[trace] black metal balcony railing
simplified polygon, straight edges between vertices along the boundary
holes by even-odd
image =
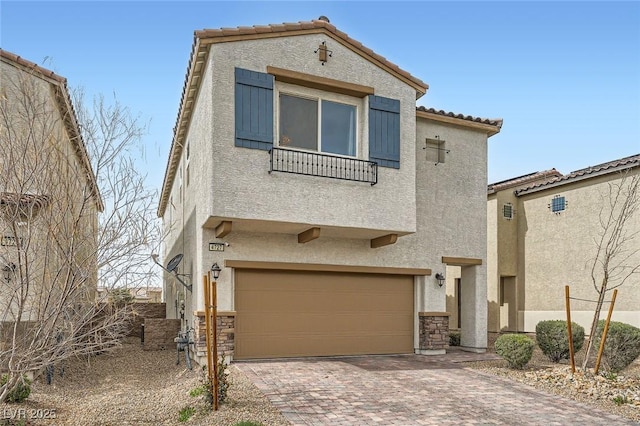
[[[279,148],[273,148],[269,151],[270,155],[270,167],[269,174],[273,171],[323,177],[361,182],[367,182],[374,186],[377,182],[377,162],[348,158],[325,154],[304,152]]]

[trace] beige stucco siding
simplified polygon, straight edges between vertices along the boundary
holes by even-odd
[[[78,287],[73,297],[79,302],[94,301],[97,284],[97,201],[83,162],[67,130],[53,86],[61,83],[42,76],[36,71],[27,71],[3,59],[0,63],[0,94],[3,102],[2,139],[3,146],[0,155],[0,191],[4,197],[0,212],[0,237],[3,241],[0,251],[0,269],[13,264],[17,272],[8,282],[3,280],[3,287],[0,291],[0,310],[3,321],[32,321],[40,319],[43,311],[42,300],[49,298],[54,301],[61,289],[68,288],[71,278]],[[39,202],[22,203],[21,215],[17,214],[15,198],[27,198],[31,196]],[[21,292],[25,293],[26,301],[19,317],[15,295]],[[68,265],[73,265],[72,278],[66,275]],[[12,240],[21,243],[7,243]]]
[[[204,229],[202,245],[203,254],[202,263],[206,265],[228,259],[258,260],[262,261],[400,267],[413,268],[432,268],[434,272],[445,272],[442,256],[464,257],[486,259],[486,215],[484,193],[476,188],[474,195],[473,187],[485,187],[482,177],[474,178],[467,170],[472,168],[486,174],[486,136],[425,121],[419,124],[419,133],[437,133],[447,136],[451,142],[451,151],[457,150],[457,155],[448,157],[448,163],[436,166],[421,158],[417,161],[418,175],[418,229],[416,233],[399,238],[397,243],[377,249],[371,249],[369,239],[337,238],[322,237],[305,244],[298,244],[296,234],[232,232],[223,239],[231,245],[222,252],[208,252],[208,243],[217,241],[214,229]],[[446,311],[444,289],[439,288],[433,277],[419,280],[421,295],[418,310]],[[220,277],[219,298],[220,309],[233,310],[232,275],[225,269]],[[415,149],[419,156],[425,155],[420,145]],[[477,268],[485,276],[484,265]],[[466,174],[468,179],[453,179]],[[309,179],[303,176],[292,176],[292,178]]]
[[[500,223],[500,219],[498,213],[498,199],[496,193],[489,196],[487,204],[487,291],[488,313],[488,331],[496,331],[500,329],[499,296],[499,289],[498,254],[498,228]]]
[[[306,223],[315,225],[336,226],[414,232],[416,224],[415,209],[415,166],[413,145],[415,132],[415,91],[392,76],[341,45],[332,45],[333,56],[323,67],[313,52],[326,37],[316,35],[225,43],[211,46],[209,63],[214,75],[213,95],[216,111],[213,120],[213,157],[216,163],[211,169],[209,187],[213,202],[209,206],[210,216]],[[265,73],[267,65],[374,87],[377,95],[400,100],[401,169],[379,168],[378,184],[372,186],[366,183],[348,182],[279,173],[270,173],[268,152],[235,147],[234,82],[235,66]],[[358,158],[368,160],[368,106],[366,97],[350,99],[357,103],[358,127]],[[276,111],[279,90],[307,95],[322,95],[319,91],[276,82],[274,93],[274,111]],[[344,96],[326,94],[330,99],[343,100]],[[278,120],[276,114],[274,136],[276,141]]]
[[[486,237],[487,134],[464,126],[453,126],[434,119],[416,118],[415,89],[351,50],[323,35],[307,35],[215,43],[210,45],[199,92],[186,137],[190,152],[190,183],[186,188],[184,149],[178,168],[163,222],[173,224],[165,245],[165,260],[178,253],[185,253],[182,272],[192,273],[193,294],[187,294],[186,315],[203,308],[202,277],[216,261],[223,269],[217,282],[218,310],[235,311],[235,269],[224,266],[226,260],[430,269],[433,274],[414,276],[414,348],[418,348],[418,312],[446,312],[446,288],[440,287],[433,275],[453,270],[463,281],[462,301],[463,345],[481,349],[486,348]],[[269,174],[269,155],[266,151],[235,147],[235,67],[266,73],[269,66],[360,85],[373,87],[375,95],[400,100],[400,169],[379,167],[377,184],[273,172]],[[277,147],[279,93],[327,99],[357,106],[357,159],[369,160],[369,97],[355,97],[276,81],[273,92],[274,142]],[[445,163],[435,166],[426,159],[425,140],[437,136],[446,141],[448,152]],[[454,269],[444,264],[443,257],[479,259],[481,264]],[[386,234],[399,234],[397,243],[373,249],[370,240]],[[298,243],[298,234],[311,227],[320,227],[320,237],[304,244]],[[333,55],[323,66],[313,51],[325,40]],[[169,316],[176,316],[171,302],[180,299],[180,284],[174,284],[167,295]],[[223,219],[232,222],[231,233],[217,239],[215,228]],[[209,243],[226,243],[223,251],[209,251]],[[179,182],[183,185],[184,202],[179,197]]]
[[[578,182],[523,196],[522,200],[524,216],[520,218],[526,228],[522,253],[524,304],[526,312],[522,313],[525,331],[532,331],[539,320],[561,315],[565,308],[564,285],[570,285],[571,296],[581,299],[595,300],[597,295],[592,282],[590,269],[597,247],[595,241],[600,230],[599,219],[600,209],[607,209],[608,182],[618,180],[620,174],[611,174],[606,176]],[[640,295],[638,278],[633,278],[620,288],[613,316],[613,320],[623,320],[636,326],[640,326]],[[572,300],[572,316],[588,329],[589,317],[595,306],[592,302]],[[567,203],[567,209],[557,214],[552,213],[548,206],[555,195],[564,196]],[[636,253],[627,262],[628,266],[640,264],[640,254]],[[637,232],[640,228],[640,219],[637,215],[635,221],[628,225]]]
[[[211,169],[218,166],[213,158],[212,149],[214,136],[213,129],[213,116],[215,112],[212,97],[212,78],[210,69],[205,69],[202,78],[201,88],[193,107],[194,111],[186,137],[183,151],[173,184],[170,199],[163,217],[165,237],[163,244],[164,250],[163,259],[167,260],[179,253],[184,255],[179,272],[191,275],[186,281],[193,284],[193,292],[186,291],[183,285],[165,275],[165,297],[168,318],[176,318],[178,314],[176,310],[176,302],[185,301],[185,313],[190,314],[197,305],[198,296],[202,299],[202,290],[201,277],[210,265],[201,265],[198,260],[201,256],[201,247],[197,242],[202,240],[202,224],[208,217],[205,206],[212,204],[212,195],[210,189]],[[187,160],[187,145],[190,157]]]

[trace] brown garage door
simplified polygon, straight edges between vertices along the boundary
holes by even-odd
[[[235,276],[235,299],[236,315],[234,359],[310,356],[371,354],[413,353],[413,276],[323,272],[237,269]]]

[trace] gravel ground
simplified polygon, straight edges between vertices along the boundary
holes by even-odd
[[[267,426],[289,425],[286,420],[242,373],[232,365],[228,369],[231,384],[227,400],[217,412],[207,411],[204,396],[192,397],[189,392],[201,385],[202,373],[196,365],[192,371],[185,368],[184,359],[176,366],[176,351],[143,351],[137,339],[128,339],[121,349],[86,360],[71,360],[66,363],[64,377],[56,374],[53,385],[47,385],[39,378],[32,386],[32,394],[24,404],[0,404],[0,425],[206,425],[232,426],[241,421],[250,421]],[[640,359],[613,380],[582,373],[571,375],[569,365],[553,364],[536,348],[533,358],[524,370],[510,370],[504,361],[464,363],[468,367],[519,381],[545,391],[564,396],[640,422]],[[186,407],[194,407],[195,414],[186,424],[178,421],[179,411]],[[626,394],[626,403],[618,405],[612,399]],[[8,420],[16,416],[22,417],[22,422]],[[583,359],[579,353],[576,360]]]
[[[509,378],[547,392],[575,400],[614,414],[640,422],[640,357],[620,374],[607,376],[602,366],[598,375],[593,375],[593,368],[585,373],[580,370],[584,356],[585,343],[582,350],[575,355],[577,370],[575,374],[571,374],[571,368],[567,361],[557,364],[552,363],[536,346],[532,359],[523,370],[515,370],[508,368],[506,361],[490,361],[467,363],[463,365],[484,372]],[[489,336],[489,347],[492,351],[496,336]],[[613,399],[617,399],[621,403],[616,403]]]
[[[32,386],[32,392],[28,400],[21,404],[0,404],[0,412],[6,424],[45,425],[183,425],[219,425],[230,426],[242,421],[251,421],[267,426],[276,426],[289,424],[252,383],[247,379],[232,365],[228,370],[231,384],[227,400],[217,412],[207,412],[204,396],[192,397],[188,393],[202,384],[201,369],[195,364],[193,370],[186,369],[184,358],[176,365],[176,351],[143,351],[138,339],[128,339],[121,349],[86,360],[71,360],[66,363],[64,376],[60,377],[57,371],[52,385],[47,385],[39,378]],[[187,423],[178,422],[179,411],[186,407],[194,407],[195,413]],[[6,422],[9,417],[20,415],[26,422]]]

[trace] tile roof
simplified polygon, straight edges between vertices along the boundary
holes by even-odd
[[[491,136],[499,132],[503,124],[503,119],[492,119],[476,117],[470,115],[458,114],[441,110],[437,110],[434,108],[428,108],[424,106],[418,106],[415,110],[423,116],[432,115],[454,120],[447,120],[451,122],[456,120],[460,120],[472,123],[494,127],[494,129],[489,132]]]
[[[559,176],[544,182],[536,183],[520,189],[516,190],[514,194],[519,195],[534,192],[579,180],[611,173],[634,167],[640,167],[640,153],[630,156],[589,167],[577,170],[568,174]]]
[[[325,34],[367,60],[379,66],[415,89],[417,98],[425,94],[429,85],[396,65],[338,29],[328,21],[326,17],[322,16],[317,20],[288,23],[243,27],[199,30],[194,32],[194,40],[183,86],[182,94],[172,142],[166,167],[164,180],[157,213],[159,217],[163,215],[169,199],[169,193],[174,180],[177,167],[183,148],[184,140],[190,120],[195,99],[200,87],[201,78],[210,44],[239,41],[311,34]]]
[[[553,169],[544,171],[539,171],[494,183],[488,185],[488,192],[489,194],[515,187],[525,185],[529,183],[536,182],[543,180],[547,181],[559,177],[563,175],[554,168]]]
[[[67,79],[49,70],[4,49],[0,49],[0,57],[3,62],[10,64],[28,72],[33,72],[33,75],[47,80],[54,88],[55,99],[71,142],[85,170],[91,190],[95,198],[96,206],[99,211],[103,211],[104,207],[93,169],[81,134],[79,125],[77,121],[77,117],[69,92],[67,85]]]
[[[321,17],[316,20],[277,24],[260,25],[245,27],[213,29],[206,29],[195,31],[195,39],[206,40],[211,43],[230,41],[236,41],[239,37],[246,39],[268,38],[320,32],[326,33],[352,50],[369,60],[408,80],[417,91],[424,94],[428,88],[427,84],[396,65],[338,29],[328,21],[327,17]]]
[[[57,74],[52,71],[42,67],[11,52],[9,52],[3,49],[0,49],[0,57],[35,71],[42,76],[50,78],[54,80],[59,83],[66,84],[67,80],[63,77]]]
[[[209,45],[219,43],[311,34],[325,34],[365,59],[377,65],[406,83],[416,90],[416,99],[425,94],[429,85],[417,78],[338,29],[322,16],[316,20],[257,26],[198,30],[194,32],[194,40],[185,78],[178,115],[174,129],[174,136],[170,150],[158,210],[158,217],[163,215],[169,199],[169,195],[183,147],[184,140],[199,87]],[[499,133],[502,123],[502,119],[486,119],[419,107],[417,112],[425,117],[460,125],[468,125],[486,131],[489,136]]]

